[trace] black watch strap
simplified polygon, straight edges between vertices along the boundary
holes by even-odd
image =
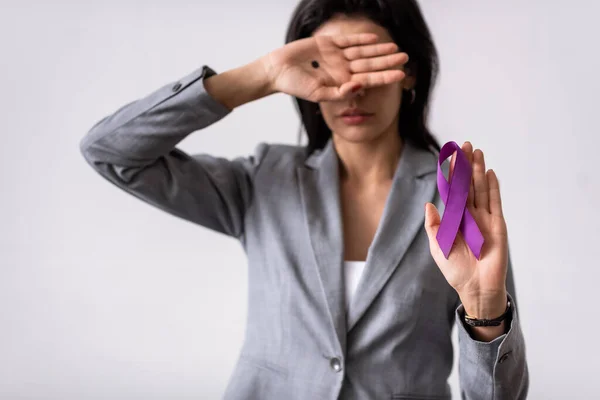
[[[496,318],[492,319],[479,319],[469,316],[465,313],[464,319],[465,323],[471,326],[477,327],[488,326],[499,326],[504,320],[508,318],[511,312],[511,304],[509,299],[507,302],[507,307],[504,313],[500,316]]]

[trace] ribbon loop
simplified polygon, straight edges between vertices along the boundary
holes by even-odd
[[[436,238],[444,255],[448,259],[453,244],[460,229],[467,244],[477,259],[479,260],[484,239],[475,221],[466,206],[472,175],[472,167],[459,145],[455,141],[450,141],[441,148],[438,161],[437,182],[438,190],[442,200],[445,205],[445,209]],[[456,151],[457,152],[452,176],[447,181],[441,168],[441,164]]]

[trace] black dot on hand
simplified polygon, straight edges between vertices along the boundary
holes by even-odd
[[[315,59],[311,64],[314,69],[319,68],[319,64]]]

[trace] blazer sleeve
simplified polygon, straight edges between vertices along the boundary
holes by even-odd
[[[257,146],[254,155],[231,160],[206,154],[189,155],[175,146],[192,132],[205,128],[228,115],[231,111],[212,97],[205,89],[203,80],[217,73],[205,65],[177,80],[166,84],[144,97],[124,105],[111,114],[98,121],[80,141],[80,149],[87,162],[102,176],[123,190],[158,208],[176,216],[208,228],[235,237],[240,237],[244,230],[243,223],[245,211],[251,202],[252,188],[252,178],[267,150],[267,145],[262,143]]]
[[[464,308],[462,304],[458,305],[455,312],[456,324],[458,328],[459,354],[459,382],[461,390],[461,399],[466,400],[484,399],[501,400],[526,399],[529,386],[529,378],[524,337],[521,328],[517,304],[512,264],[509,250],[508,260],[507,287],[508,294],[513,310],[509,331],[490,342],[477,341],[471,337],[464,322]]]

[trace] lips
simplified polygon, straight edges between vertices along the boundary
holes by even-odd
[[[348,125],[359,125],[365,123],[371,119],[373,115],[345,115],[347,116],[342,116],[341,118],[344,123]]]
[[[365,110],[358,108],[348,108],[343,111],[340,115],[342,117],[363,116],[370,116],[374,113],[370,113]]]

